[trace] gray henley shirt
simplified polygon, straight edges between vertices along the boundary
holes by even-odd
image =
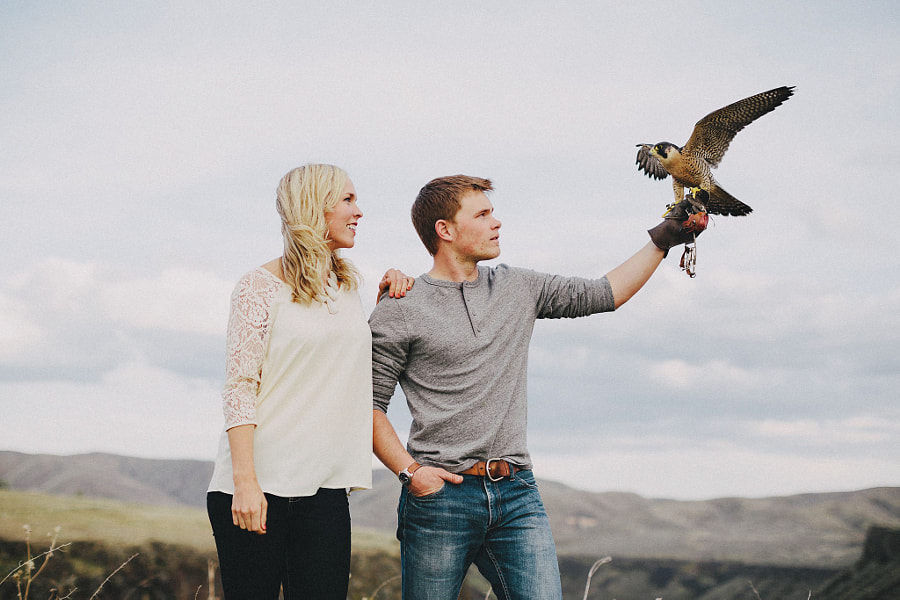
[[[481,460],[503,458],[526,469],[532,466],[526,443],[528,349],[536,318],[571,318],[615,310],[612,290],[606,278],[590,279],[543,274],[502,264],[492,268],[480,266],[477,280],[469,282],[443,281],[422,274],[404,298],[386,298],[377,304],[369,320],[372,333],[374,408],[386,412],[398,382],[405,394],[412,418],[407,449],[417,462],[459,473]]]

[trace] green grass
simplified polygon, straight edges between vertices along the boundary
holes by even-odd
[[[24,540],[23,524],[30,525],[33,533],[31,537],[33,548],[42,548],[49,539],[45,536],[57,526],[61,527],[59,542],[94,541],[114,546],[143,544],[152,541],[184,546],[203,552],[215,552],[214,542],[205,509],[179,506],[169,507],[129,504],[109,500],[75,496],[58,496],[18,491],[0,490],[0,538],[10,540]],[[354,550],[380,550],[399,554],[399,544],[392,536],[368,530],[353,530]]]
[[[5,490],[0,492],[0,537],[10,540],[24,540],[23,524],[31,525],[33,547],[42,548],[45,536],[57,526],[61,527],[59,542],[94,541],[116,546],[125,544],[133,545],[156,541],[186,546],[202,551],[214,551],[214,543],[205,512],[200,509],[185,507],[163,507],[120,503],[108,500],[74,496],[57,496]]]
[[[48,569],[37,577],[30,598],[47,598],[51,587],[62,586],[63,590],[97,590],[111,573],[116,573],[103,590],[107,597],[124,597],[139,589],[147,597],[175,597],[188,600],[207,585],[207,559],[215,560],[215,545],[205,510],[191,507],[165,507],[135,504],[78,496],[59,496],[0,489],[0,581],[26,558],[24,524],[30,527],[31,557],[49,550],[50,538],[47,534],[60,527],[55,545],[64,547],[49,560]],[[399,544],[392,536],[369,530],[353,531],[351,598],[364,598],[386,578],[399,572]],[[8,579],[0,588],[0,598],[14,598],[15,583]],[[79,591],[73,598],[88,598]]]

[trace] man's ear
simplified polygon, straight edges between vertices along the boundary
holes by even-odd
[[[435,222],[435,230],[438,238],[449,242],[453,242],[453,234],[451,230],[451,223],[446,220],[440,219]]]

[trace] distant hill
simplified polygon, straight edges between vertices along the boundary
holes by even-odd
[[[207,461],[183,460],[153,460],[98,453],[69,456],[37,455],[0,451],[0,477],[11,489],[55,494],[84,496],[160,505],[184,505],[205,507],[206,489],[211,477],[213,464]]]
[[[695,561],[738,561],[753,564],[828,567],[846,566],[857,559],[863,547],[867,528],[873,525],[900,527],[900,488],[876,488],[858,491],[799,495],[757,499],[727,498],[699,501],[681,501],[644,498],[635,494],[611,492],[595,493],[575,489],[553,481],[541,480],[539,484],[560,555],[670,558]],[[386,471],[375,471],[372,491],[351,495],[354,525],[392,532],[396,526],[396,509],[399,487],[395,477]]]
[[[900,529],[890,529],[879,527],[872,527],[868,532],[861,558],[852,566],[833,579],[815,596],[817,600],[843,600],[849,598],[856,600],[895,600],[900,597]]]
[[[750,564],[826,567],[846,567],[859,558],[869,526],[900,527],[900,488],[877,488],[866,490],[755,499],[729,498],[700,501],[653,500],[626,493],[595,493],[574,489],[559,483],[544,480],[539,482],[560,555],[636,557],[688,560],[740,561]],[[0,477],[11,489],[105,498],[147,504],[205,506],[205,490],[212,472],[212,462],[142,459],[102,454],[55,456],[0,452]],[[375,530],[391,535],[396,527],[396,507],[399,485],[394,477],[383,469],[373,472],[373,490],[355,493],[350,497],[354,528]]]

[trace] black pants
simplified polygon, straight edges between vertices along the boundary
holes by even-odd
[[[267,494],[267,533],[262,535],[243,530],[233,524],[231,511],[232,495],[218,492],[208,492],[207,508],[216,544],[225,600],[259,600],[278,599],[282,587],[285,600],[346,600],[349,582],[350,558],[350,520],[348,499],[345,489],[319,489],[315,496],[287,498]]]

